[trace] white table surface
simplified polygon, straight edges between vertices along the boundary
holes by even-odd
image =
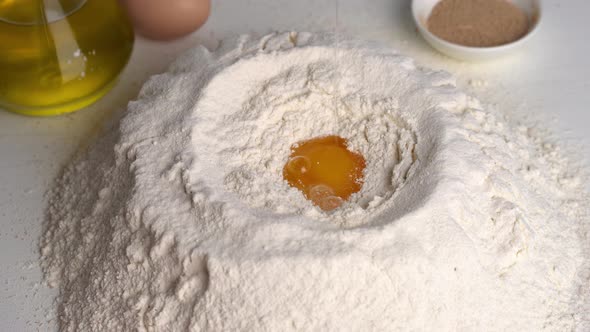
[[[445,69],[457,74],[459,81],[469,87],[469,80],[486,81],[488,86],[473,89],[485,99],[505,107],[519,109],[557,119],[551,125],[563,137],[590,146],[590,44],[587,39],[590,32],[590,0],[544,0],[541,30],[525,49],[509,57],[491,62],[472,64],[459,62],[436,53],[417,34],[410,15],[410,0],[340,0],[336,16],[336,0],[315,1],[307,0],[290,1],[284,0],[213,0],[212,15],[204,27],[189,37],[169,43],[158,43],[138,38],[131,61],[114,90],[96,104],[82,111],[66,116],[51,118],[31,118],[0,111],[0,331],[39,331],[55,330],[53,298],[55,291],[46,288],[41,281],[37,244],[44,213],[44,195],[55,176],[76,150],[99,131],[104,120],[115,110],[124,107],[129,100],[135,97],[143,81],[152,74],[162,72],[177,54],[194,45],[201,44],[215,48],[219,39],[241,33],[262,34],[276,30],[319,31],[334,30],[337,25],[343,33],[354,37],[377,40],[417,59],[418,63],[431,67]],[[588,150],[579,150],[582,156],[589,157]]]

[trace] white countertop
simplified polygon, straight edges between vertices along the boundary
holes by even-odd
[[[77,149],[99,131],[104,120],[115,110],[124,107],[128,100],[135,97],[143,81],[152,74],[162,72],[177,54],[194,45],[202,44],[215,48],[219,39],[241,33],[262,34],[276,30],[321,31],[334,31],[338,17],[338,25],[344,34],[359,38],[377,40],[415,58],[420,64],[457,73],[460,83],[486,81],[487,87],[469,87],[485,99],[557,120],[549,124],[564,138],[590,146],[590,44],[587,40],[590,29],[590,2],[583,0],[547,0],[543,2],[543,16],[539,32],[524,50],[509,57],[491,62],[471,64],[459,62],[438,54],[425,43],[417,33],[411,18],[409,0],[339,0],[337,16],[335,0],[323,1],[251,0],[247,1],[213,0],[212,16],[204,27],[189,37],[169,43],[158,43],[138,38],[131,61],[114,90],[96,104],[82,111],[66,116],[51,118],[31,118],[0,111],[0,331],[43,331],[55,329],[52,300],[56,292],[43,286],[38,261],[37,242],[40,234],[44,211],[44,194],[59,171]],[[590,157],[589,149],[579,151],[584,157]]]

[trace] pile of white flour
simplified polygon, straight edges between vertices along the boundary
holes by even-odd
[[[42,242],[42,265],[49,284],[59,288],[59,327],[65,331],[338,331],[401,330],[424,331],[590,331],[590,201],[584,177],[558,146],[549,142],[533,128],[514,125],[456,88],[452,75],[417,67],[412,60],[386,48],[355,42],[332,43],[328,38],[302,33],[271,34],[257,41],[244,36],[226,43],[214,53],[198,47],[178,59],[167,73],[150,78],[121,120],[93,146],[68,166],[50,196],[49,213]],[[361,153],[367,161],[363,189],[332,214],[321,211],[283,180],[282,171],[293,143],[323,135],[338,135],[348,140],[350,149]]]

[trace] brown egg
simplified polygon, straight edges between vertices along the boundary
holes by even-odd
[[[203,25],[206,21],[210,12],[210,0],[119,0],[127,10],[138,32],[148,38],[160,40],[168,40],[180,37],[194,31]]]

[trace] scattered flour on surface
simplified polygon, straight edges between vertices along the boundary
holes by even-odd
[[[337,48],[329,36],[300,33],[275,33],[256,40],[244,36],[225,42],[215,53],[198,47],[180,57],[165,74],[150,78],[123,116],[86,152],[77,157],[64,171],[50,195],[47,220],[41,242],[42,264],[48,284],[59,288],[58,308],[59,326],[62,331],[263,331],[310,330],[539,331],[589,331],[590,266],[589,197],[585,190],[586,178],[559,146],[549,141],[534,127],[514,124],[458,89],[451,74],[417,67],[412,60],[389,49],[364,42],[339,42]],[[367,162],[363,188],[332,214],[319,210],[282,179],[282,170],[294,142],[325,135],[338,135],[348,140],[351,149],[362,154]]]

